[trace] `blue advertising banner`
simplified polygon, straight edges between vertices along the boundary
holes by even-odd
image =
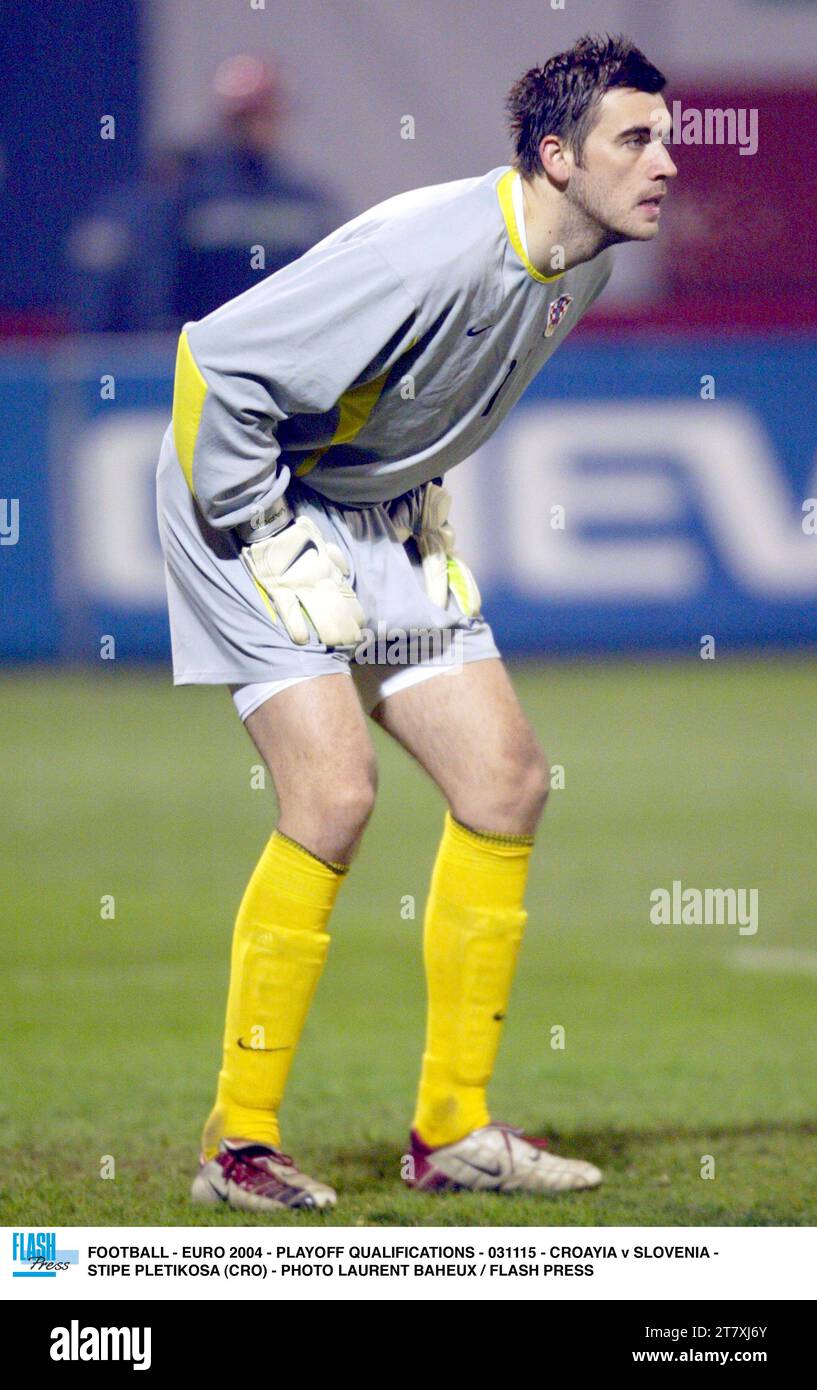
[[[0,457],[0,651],[5,659],[47,658],[56,655],[59,649],[59,617],[56,607],[56,572],[53,560],[53,511],[50,490],[50,468],[48,426],[48,388],[45,365],[39,359],[30,356],[0,360],[0,419],[2,426]]]
[[[817,368],[817,341],[803,337],[706,340],[668,336],[615,344],[588,342],[554,358],[492,444],[490,526],[480,529],[479,549],[491,565],[485,576],[491,614],[507,649],[680,648],[687,651],[707,633],[730,645],[814,642],[817,632],[817,426],[813,402]]]
[[[813,410],[817,338],[797,335],[708,339],[655,334],[616,342],[586,334],[557,355],[487,447],[449,475],[459,547],[477,573],[501,648],[508,653],[675,650],[694,655],[707,637],[728,647],[817,643],[817,421]],[[10,660],[56,656],[95,661],[105,640],[115,639],[118,658],[167,660],[169,653],[162,564],[154,513],[154,472],[172,396],[172,339],[76,339],[47,356],[26,354],[0,362],[0,390],[4,443],[0,481],[0,559],[3,565],[2,652]]]

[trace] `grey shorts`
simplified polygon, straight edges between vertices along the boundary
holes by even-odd
[[[207,526],[182,475],[169,427],[163,441],[157,475],[158,521],[164,555],[175,684],[225,684],[242,687],[293,681],[331,673],[354,675],[363,705],[369,710],[389,693],[431,675],[460,669],[464,663],[499,656],[490,627],[481,616],[465,618],[451,596],[444,611],[427,597],[417,547],[398,539],[392,518],[397,509],[412,522],[420,515],[422,488],[393,501],[361,510],[330,502],[297,481],[286,493],[297,515],[310,515],[327,539],[335,541],[350,562],[350,579],[366,616],[365,640],[356,648],[328,649],[315,638],[302,647],[294,643],[280,622],[274,620],[242,562],[233,535]]]

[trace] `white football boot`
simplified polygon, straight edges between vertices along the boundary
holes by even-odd
[[[337,1200],[335,1191],[329,1186],[299,1171],[291,1157],[272,1147],[251,1141],[223,1139],[215,1156],[207,1162],[203,1160],[192,1185],[191,1196],[194,1202],[206,1205],[226,1204],[237,1210],[261,1212],[282,1209],[315,1209],[334,1206]]]
[[[589,1162],[561,1157],[546,1151],[546,1141],[527,1136],[519,1129],[503,1124],[490,1124],[473,1131],[457,1142],[432,1149],[412,1130],[409,1155],[413,1162],[406,1180],[409,1186],[426,1191],[444,1191],[463,1190],[555,1194],[596,1188],[602,1181],[602,1172]]]

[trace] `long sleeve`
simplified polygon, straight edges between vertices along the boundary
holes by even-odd
[[[293,415],[330,413],[346,390],[388,369],[410,344],[417,307],[394,269],[369,239],[329,240],[198,322],[186,326],[179,343],[174,394],[173,423],[175,443],[186,479],[207,521],[215,527],[225,529],[247,523],[277,500],[289,486],[290,468],[279,465],[278,425]]]

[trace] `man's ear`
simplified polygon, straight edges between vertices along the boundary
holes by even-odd
[[[543,169],[551,181],[563,190],[566,186],[569,180],[573,165],[572,157],[563,140],[555,135],[547,135],[541,140],[539,148],[539,154]]]

